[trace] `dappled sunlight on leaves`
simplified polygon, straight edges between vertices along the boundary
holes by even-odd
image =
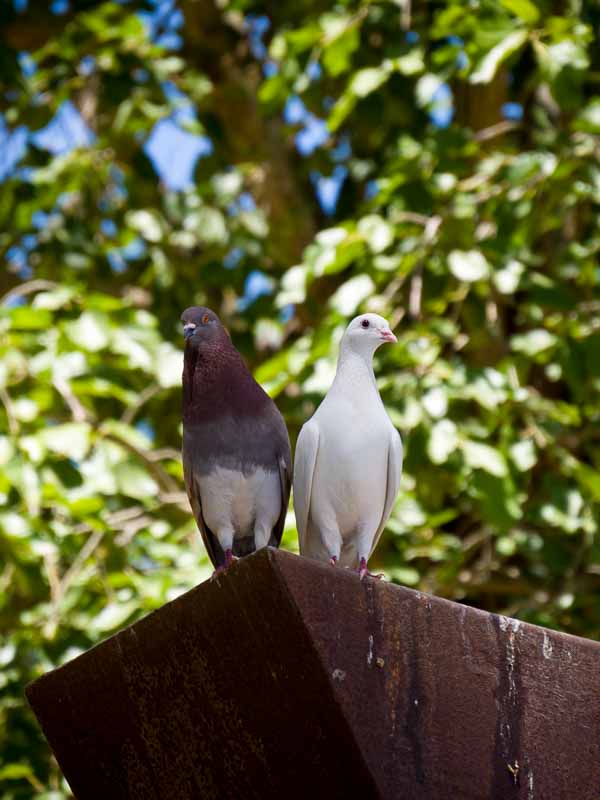
[[[207,27],[199,3],[183,0],[148,11],[148,3],[72,2],[56,14],[50,9],[35,26],[25,3],[0,20],[3,49],[0,107],[0,587],[0,793],[6,800],[65,798],[69,793],[23,700],[23,685],[207,578],[211,571],[185,497],[180,452],[181,310],[195,303],[214,307],[257,377],[283,412],[293,441],[331,384],[341,333],[352,315],[371,310],[388,318],[399,342],[376,352],[375,371],[386,409],[405,440],[405,461],[400,494],[372,562],[392,580],[501,613],[588,636],[600,636],[600,393],[600,184],[599,13],[590,3],[568,13],[543,14],[531,0],[471,4],[450,0],[434,6],[394,2],[294,3],[266,7],[253,0],[217,4]],[[286,517],[283,546],[297,551],[294,515]]]

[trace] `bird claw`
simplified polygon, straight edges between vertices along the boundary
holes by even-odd
[[[214,580],[226,572],[226,568],[224,565],[220,565],[222,566],[216,567],[211,576],[210,580]]]
[[[212,574],[211,579],[215,579],[226,572],[238,558],[234,556],[231,549],[227,549],[225,552],[225,560],[224,564],[217,567]]]
[[[338,558],[336,557],[338,556],[332,555],[329,560],[329,564],[334,567],[337,565]]]
[[[384,573],[371,573],[367,568],[367,562],[365,558],[361,558],[359,566],[357,571],[360,579],[362,581],[364,577],[368,577],[380,580],[384,579]]]

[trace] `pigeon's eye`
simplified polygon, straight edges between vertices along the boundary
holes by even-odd
[[[370,324],[368,320],[367,319],[363,319],[361,322],[361,324],[362,328],[366,329],[369,328]]]
[[[208,314],[205,314],[202,318],[202,324],[206,324],[209,322],[210,318]]]

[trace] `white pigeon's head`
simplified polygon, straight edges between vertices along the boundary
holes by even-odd
[[[396,343],[397,339],[391,330],[387,321],[382,317],[373,313],[366,313],[355,317],[348,326],[342,338],[342,347],[350,349],[365,356],[371,356],[380,345],[386,342]]]

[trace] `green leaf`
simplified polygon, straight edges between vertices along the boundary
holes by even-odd
[[[157,484],[150,476],[145,468],[131,461],[118,463],[114,469],[114,474],[119,491],[123,494],[130,497],[142,500],[155,496],[158,490]]]
[[[425,108],[431,104],[438,90],[443,84],[443,80],[437,75],[429,73],[430,74],[423,75],[416,84],[416,97],[418,105]]]
[[[46,329],[52,325],[52,316],[49,310],[40,308],[28,307],[24,306],[14,308],[10,310],[11,327],[15,329],[33,330]]]
[[[158,215],[154,212],[150,210],[140,210],[133,212],[129,212],[126,219],[129,225],[136,230],[149,242],[158,242],[162,240],[163,236],[162,227]]]
[[[585,49],[580,42],[573,40],[566,39],[548,47],[548,57],[551,68],[555,74],[566,67],[576,70],[584,70],[589,68],[589,58]]]
[[[516,552],[517,548],[517,544],[514,538],[507,536],[500,536],[496,541],[496,549],[499,554],[508,557],[512,556]]]
[[[10,642],[0,647],[0,667],[5,668],[8,664],[12,662],[15,656],[16,652],[16,647],[14,643]]]
[[[67,304],[75,295],[76,291],[74,287],[61,286],[52,290],[38,293],[34,298],[32,304],[34,308],[39,308],[53,310],[59,309]]]
[[[493,277],[494,284],[500,293],[508,295],[513,294],[517,289],[519,285],[521,277],[524,272],[524,266],[518,261],[511,258],[503,269],[494,272]]]
[[[498,531],[507,531],[513,526],[515,522],[521,519],[523,515],[515,487],[509,477],[499,477],[483,470],[477,470],[472,477],[469,490],[478,500],[482,519]]]
[[[322,62],[325,69],[332,77],[336,77],[349,68],[352,56],[359,46],[360,40],[359,29],[357,25],[353,24],[348,25],[345,21],[343,31],[328,42],[323,52]],[[333,31],[329,35],[336,35]]]
[[[477,250],[464,251],[454,250],[448,255],[448,265],[451,272],[458,279],[465,282],[473,282],[485,279],[489,276],[490,271],[490,267],[484,256]]]
[[[38,437],[45,448],[55,453],[80,462],[89,450],[91,429],[89,424],[82,422],[80,423],[70,423],[48,427],[38,433]]]
[[[496,449],[488,445],[472,441],[466,440],[461,443],[463,455],[467,464],[474,469],[481,469],[497,477],[504,477],[508,473],[506,462],[501,453]]]
[[[137,603],[133,601],[121,603],[108,603],[99,614],[97,614],[90,620],[90,624],[93,631],[103,634],[121,627],[138,609]]]
[[[142,451],[150,449],[152,442],[149,436],[140,430],[119,420],[109,419],[104,421],[100,427],[99,432],[100,436],[111,436]]]
[[[423,51],[419,48],[414,48],[409,52],[402,56],[396,57],[389,60],[389,67],[400,74],[410,76],[421,73],[425,68],[424,56]],[[384,62],[387,66],[388,62]]]
[[[537,456],[534,444],[531,439],[525,439],[511,446],[509,452],[512,460],[520,471],[524,472],[530,470],[537,462]]]
[[[161,387],[178,387],[181,383],[181,377],[183,369],[183,351],[174,347],[169,343],[163,342],[157,348],[155,364],[155,373],[157,380]]]
[[[281,283],[281,288],[277,300],[277,306],[282,307],[292,304],[302,303],[306,295],[306,284],[307,272],[304,266],[298,265],[289,269],[285,274]]]
[[[0,768],[0,780],[14,780],[27,779],[33,776],[33,771],[29,765],[13,763],[14,764],[8,764]]]
[[[331,132],[335,132],[340,126],[355,107],[357,99],[356,95],[352,92],[347,90],[340,98],[334,106],[328,119],[328,127]]]
[[[226,244],[229,235],[223,214],[219,210],[214,208],[204,207],[197,212],[193,217],[193,224],[188,217],[185,227],[189,229],[192,227],[200,240],[209,244]]]
[[[73,343],[84,348],[89,351],[96,352],[106,347],[110,340],[111,330],[110,324],[106,316],[97,312],[89,311],[84,311],[77,320],[67,323],[65,328]]]
[[[13,456],[15,451],[14,446],[10,438],[6,436],[0,435],[0,467],[8,463]]]
[[[10,537],[25,538],[29,536],[31,531],[27,521],[23,516],[12,512],[0,513],[0,529],[5,535]]]
[[[360,70],[356,72],[350,83],[350,91],[359,98],[363,98],[370,94],[381,86],[389,78],[389,71],[381,67],[371,67]]]
[[[387,571],[392,581],[404,585],[411,586],[415,586],[419,583],[420,575],[417,570],[409,567],[391,567]]]
[[[590,468],[584,464],[579,464],[575,471],[576,476],[581,485],[590,493],[597,502],[600,502],[600,473],[595,469]]]
[[[394,235],[392,227],[379,215],[372,214],[360,219],[357,226],[358,232],[364,237],[373,253],[380,253],[387,249],[392,243],[394,239]]]
[[[217,174],[212,177],[211,183],[218,197],[224,202],[232,202],[239,194],[243,188],[243,175],[238,171],[232,171],[228,172],[222,172]]]
[[[591,133],[600,134],[600,96],[592,99],[584,109],[579,114],[576,121],[576,127]]]
[[[534,24],[538,21],[540,14],[539,10],[531,0],[501,0],[501,4],[510,11],[527,23]]]
[[[5,797],[65,800],[69,793],[34,728],[21,687],[93,646],[101,638],[207,578],[212,570],[185,499],[181,460],[181,312],[189,305],[208,305],[217,310],[252,372],[276,398],[293,443],[331,383],[340,335],[356,310],[376,310],[392,323],[399,344],[379,351],[374,368],[385,407],[405,440],[402,486],[373,563],[395,580],[499,613],[523,599],[550,592],[557,602],[519,604],[527,620],[596,639],[600,628],[600,446],[600,249],[598,29],[589,3],[543,4],[536,0],[434,3],[414,45],[398,33],[402,2],[279,4],[270,19],[268,60],[247,45],[246,2],[221,2],[209,36],[194,36],[194,25],[182,26],[177,52],[155,37],[134,11],[145,3],[70,3],[68,19],[32,57],[36,69],[25,69],[17,50],[4,47],[1,62],[4,133],[15,138],[45,128],[67,100],[80,107],[93,134],[88,143],[56,154],[29,140],[19,163],[9,158],[0,183],[0,250],[4,256],[0,315],[0,776]],[[324,212],[310,182],[336,168],[345,181],[332,216]],[[213,152],[191,163],[192,179],[180,190],[167,185],[195,145],[188,133],[209,135]],[[322,116],[339,132],[309,154],[297,154],[298,138]],[[258,269],[269,277],[274,293],[241,304],[249,274]],[[504,99],[527,103],[521,132],[499,127]],[[173,174],[157,174],[147,145],[164,134]],[[286,125],[281,115],[291,93],[300,95],[310,118]],[[57,623],[49,588],[66,577]],[[30,2],[40,28],[53,17],[48,4]],[[284,546],[298,550],[292,512],[286,518]],[[448,127],[437,125],[444,96],[456,111]],[[211,70],[212,83],[197,68],[214,62],[227,68]],[[504,79],[513,66],[519,69],[507,94]],[[68,428],[83,414],[89,429]],[[318,62],[324,74],[307,73]]]
[[[327,246],[319,250],[319,254],[315,260],[314,267],[314,272],[315,276],[338,273],[352,263],[358,260],[363,253],[365,248],[363,242],[355,237],[349,237],[336,247]]]
[[[378,89],[381,85],[387,81],[391,73],[391,62],[386,66],[364,68],[356,72],[350,81],[347,88],[333,108],[328,121],[328,127],[333,132],[339,127],[353,109],[358,99],[366,97]]]
[[[358,307],[365,299],[373,294],[375,286],[371,278],[367,275],[358,275],[345,283],[336,291],[330,300],[330,305],[340,313],[345,316],[354,315]]]
[[[434,464],[440,464],[445,463],[448,459],[456,450],[458,443],[458,432],[456,424],[452,420],[446,419],[438,422],[432,427],[428,444],[427,450],[429,457]]]
[[[267,237],[269,230],[269,225],[265,214],[259,209],[249,212],[242,212],[239,216],[240,223],[251,235],[261,239]]]
[[[518,30],[510,33],[484,56],[470,76],[470,83],[488,83],[492,81],[502,63],[512,55],[524,45],[528,38],[528,32],[524,30]]]
[[[440,386],[436,386],[431,389],[423,396],[422,401],[423,406],[431,417],[438,418],[445,417],[448,407],[448,400],[446,391]]]
[[[534,356],[555,346],[557,342],[557,337],[544,329],[534,329],[525,334],[513,336],[510,341],[512,349],[516,352],[522,353],[528,356]]]

